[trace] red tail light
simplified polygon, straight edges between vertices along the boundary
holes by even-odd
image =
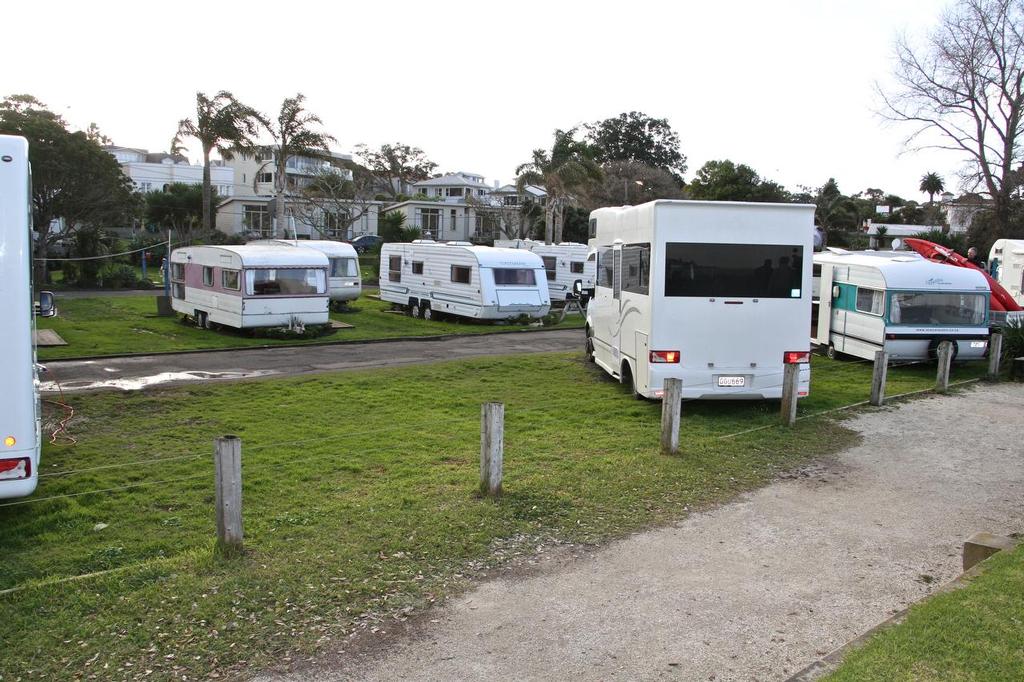
[[[0,480],[22,479],[31,477],[31,460],[28,458],[18,458],[16,459],[0,459]]]
[[[784,364],[802,364],[810,362],[810,351],[788,351],[784,353]]]
[[[670,363],[674,364],[680,362],[680,351],[650,351],[649,358],[649,363]]]

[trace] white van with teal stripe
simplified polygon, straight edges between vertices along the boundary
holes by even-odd
[[[935,358],[939,342],[953,341],[954,357],[962,360],[984,358],[988,347],[990,289],[981,272],[931,262],[914,253],[902,252],[849,252],[838,248],[814,254],[812,341],[830,357],[842,354],[873,360],[875,351],[884,350],[895,360],[922,360]]]

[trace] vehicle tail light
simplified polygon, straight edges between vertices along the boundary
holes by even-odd
[[[31,477],[31,460],[28,458],[19,458],[15,459],[0,459],[0,480],[9,480],[22,479]]]
[[[788,351],[784,353],[784,364],[802,364],[810,362],[810,351]]]
[[[649,363],[671,363],[675,364],[680,362],[680,351],[650,351],[649,358]]]

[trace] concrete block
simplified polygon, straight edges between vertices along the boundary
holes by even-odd
[[[966,571],[996,553],[1003,550],[1009,550],[1015,547],[1017,543],[1015,539],[986,532],[981,532],[975,534],[963,544],[963,570]]]

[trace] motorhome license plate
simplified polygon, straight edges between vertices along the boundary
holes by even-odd
[[[745,376],[718,376],[718,387],[745,387]]]

